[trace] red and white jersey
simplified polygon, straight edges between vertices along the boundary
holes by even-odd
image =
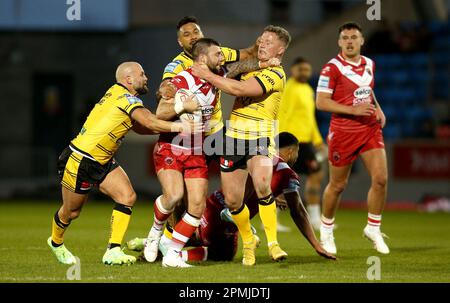
[[[318,83],[317,92],[332,93],[331,99],[343,105],[350,105],[354,106],[363,103],[374,103],[372,92],[374,85],[374,77],[375,65],[373,61],[367,57],[361,56],[360,61],[356,63],[345,60],[340,53],[335,58],[331,59],[322,69]],[[361,131],[376,124],[376,115],[368,116],[358,116],[338,114],[333,113],[330,125],[331,128],[346,131]]]
[[[202,79],[197,77],[192,74],[192,69],[189,68],[175,75],[170,81],[178,89],[186,89],[194,93],[201,106],[203,124],[205,124],[205,129],[207,129],[207,124],[214,114],[214,109],[219,97],[219,90],[210,83]],[[174,145],[177,145],[173,139],[178,135],[175,133],[162,133],[159,138],[159,142],[163,142],[170,143]],[[225,72],[222,68],[217,75],[225,76]],[[195,142],[194,146],[198,146]]]
[[[271,183],[271,190],[275,198],[281,194],[293,192],[299,192],[300,188],[300,181],[298,176],[283,159],[275,156],[274,161],[273,171]],[[208,199],[207,207],[214,207],[220,210],[226,207],[225,204],[225,199],[222,190],[217,190],[211,194],[211,195]],[[249,208],[250,212],[250,217],[255,216],[258,212],[258,197],[254,192],[247,201],[244,201]]]

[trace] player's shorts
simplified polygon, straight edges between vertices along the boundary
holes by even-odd
[[[251,140],[238,139],[226,136],[225,137],[225,154],[221,157],[220,162],[221,172],[231,172],[237,169],[245,169],[247,166],[247,161],[253,157],[257,155],[262,155],[267,157],[272,158],[274,153],[270,138],[266,137],[262,137],[257,139]]]
[[[219,261],[232,261],[237,251],[238,243],[238,229],[233,223],[221,221],[220,213],[223,207],[220,207],[208,199],[206,208],[202,216],[201,224],[198,229],[198,236],[201,242],[201,245],[208,247],[208,260]]]
[[[337,167],[344,166],[351,164],[360,154],[372,149],[384,148],[384,141],[381,126],[377,125],[373,127],[359,132],[351,132],[336,130],[331,128],[327,137],[328,147],[329,148],[328,157],[332,165]]]
[[[208,167],[206,163],[206,159],[204,154],[197,155],[178,149],[169,143],[158,142],[155,146],[153,154],[156,174],[162,169],[170,169],[178,171],[183,174],[184,178],[199,178],[208,179]]]
[[[320,171],[321,167],[320,163],[316,156],[317,151],[312,143],[299,143],[299,152],[297,160],[294,164],[292,168],[296,173],[300,174],[304,174],[308,175]]]
[[[80,194],[87,194],[91,191],[93,187],[98,186],[110,172],[119,166],[118,162],[112,157],[110,161],[103,165],[78,153],[71,150],[70,147],[66,147],[59,157],[57,164],[58,173],[60,180],[62,186],[73,192]]]

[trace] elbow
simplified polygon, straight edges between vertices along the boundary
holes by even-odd
[[[323,103],[322,99],[318,98],[316,100],[316,108],[319,110],[323,110]]]

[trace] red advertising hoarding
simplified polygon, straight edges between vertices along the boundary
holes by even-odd
[[[415,142],[396,144],[393,150],[393,171],[394,177],[401,178],[442,179],[450,179],[450,142],[437,143]]]

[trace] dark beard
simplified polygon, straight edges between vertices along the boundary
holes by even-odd
[[[139,95],[146,95],[144,94],[148,93],[148,88],[144,86],[142,87],[140,87],[136,89],[136,91],[138,94]]]

